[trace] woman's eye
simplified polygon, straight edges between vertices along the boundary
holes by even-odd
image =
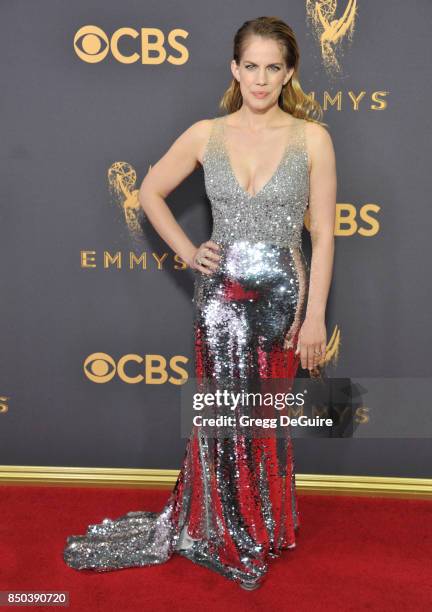
[[[280,67],[278,66],[270,66],[270,68],[274,71],[279,71],[280,69]],[[247,65],[245,65],[245,67],[246,69],[253,68],[256,66],[249,64]]]

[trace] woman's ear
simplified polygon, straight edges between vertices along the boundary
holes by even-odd
[[[291,68],[286,76],[284,80],[283,85],[286,86],[291,78],[294,72],[294,68]]]
[[[233,59],[231,62],[231,71],[235,79],[239,82],[240,79],[239,74],[238,67],[236,61]]]

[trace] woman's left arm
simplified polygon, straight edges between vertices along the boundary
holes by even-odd
[[[310,164],[309,218],[312,249],[312,254],[310,270],[309,289],[305,318],[300,330],[296,353],[300,353],[302,367],[311,370],[324,360],[327,340],[325,321],[326,306],[333,272],[337,181],[335,154],[331,136],[325,127],[315,123],[309,122],[306,126],[306,138]],[[316,353],[321,350],[321,354]]]

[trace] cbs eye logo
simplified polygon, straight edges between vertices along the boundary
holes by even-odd
[[[102,29],[94,25],[82,26],[76,33],[73,42],[75,52],[80,59],[88,63],[97,63],[103,61],[110,51],[112,56],[119,62],[125,64],[135,63],[141,59],[141,64],[160,64],[166,61],[175,65],[185,64],[189,57],[188,49],[182,44],[178,42],[177,38],[187,38],[188,32],[179,28],[171,30],[168,34],[166,42],[164,33],[159,28],[142,28],[138,31],[132,28],[124,27],[115,31],[110,39]],[[126,38],[138,39],[135,46],[136,51],[129,55],[125,55],[119,48],[120,41]],[[174,55],[167,54],[166,45],[178,53]]]
[[[168,363],[166,358],[161,355],[156,355],[148,354],[143,356],[134,354],[123,355],[116,364],[112,357],[106,353],[98,352],[90,355],[86,358],[83,364],[84,373],[90,381],[101,384],[111,381],[116,375],[123,381],[129,384],[135,384],[143,382],[147,384],[163,384],[167,382],[176,385],[182,385],[188,380],[188,372],[177,364],[188,362],[188,358],[180,355],[172,356]],[[134,375],[125,371],[133,369],[137,370],[136,364],[138,364],[138,372]],[[171,373],[178,374],[178,376],[172,376]]]

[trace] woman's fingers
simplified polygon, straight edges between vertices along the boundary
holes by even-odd
[[[221,256],[214,252],[209,249],[206,249],[204,252],[204,256],[213,261],[214,261],[218,262],[221,258]]]
[[[200,256],[200,258],[199,258],[203,265],[204,265],[208,268],[215,270],[218,268],[218,264],[212,261],[207,254],[203,256]]]
[[[314,344],[308,346],[308,353],[307,368],[310,370],[315,368],[323,361],[325,353],[326,345],[325,343],[321,344]]]
[[[302,327],[298,336],[295,354],[300,356],[301,366],[304,369],[315,370],[319,364],[324,362],[325,356],[327,339],[325,331],[313,329],[311,330],[310,328],[306,330]]]
[[[321,354],[319,356],[319,362],[324,361],[326,350],[326,342],[325,342],[320,345]]]
[[[214,262],[219,262],[221,258],[221,256],[216,252],[220,248],[218,244],[212,241],[208,241],[203,244],[204,257]],[[213,269],[217,269],[216,265]]]
[[[306,344],[304,344],[299,340],[298,339],[297,347],[295,353],[295,355],[300,355],[301,368],[306,369],[308,361],[308,349]]]
[[[301,367],[304,369],[308,369],[310,370],[316,367],[323,359],[325,352],[326,344],[317,345],[315,344],[309,344],[303,343],[299,340],[297,344],[297,348],[295,352],[296,355],[300,354]],[[314,351],[321,351],[319,354]]]
[[[220,248],[218,244],[213,241],[209,240],[202,244],[199,249],[195,260],[196,262],[196,269],[208,275],[217,270],[219,261],[222,257],[215,252]]]
[[[195,269],[199,271],[209,275],[212,274],[212,270],[208,268],[205,264],[205,258],[201,256],[201,258],[198,258],[201,263],[199,263],[196,261]]]
[[[209,240],[202,244],[205,246],[207,246],[210,248],[218,250],[220,249],[220,245],[213,241]]]
[[[309,345],[308,348],[308,366],[307,366],[309,370],[313,369],[315,367],[317,360],[317,356],[314,351],[316,350],[316,345]]]
[[[301,351],[301,356],[302,366],[304,369],[308,368],[308,347],[306,344],[302,344]]]

